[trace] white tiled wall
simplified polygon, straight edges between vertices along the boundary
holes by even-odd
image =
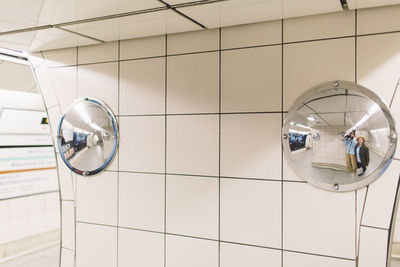
[[[324,266],[355,267],[358,241],[360,235],[359,267],[376,266],[384,258],[387,248],[381,232],[373,233],[369,229],[386,232],[390,220],[398,174],[398,161],[394,162],[387,172],[369,188],[347,193],[333,193],[320,190],[308,185],[295,174],[282,155],[280,139],[282,120],[291,103],[304,91],[318,83],[338,79],[357,81],[373,90],[389,104],[400,74],[400,44],[399,33],[373,34],[397,30],[397,7],[372,10],[352,11],[224,28],[206,31],[130,40],[96,46],[43,52],[45,60],[36,54],[32,56],[38,78],[50,115],[51,125],[57,125],[60,114],[77,96],[91,95],[104,100],[118,116],[121,137],[118,155],[109,171],[90,178],[77,177],[77,183],[62,181],[62,199],[76,201],[76,267],[101,266],[163,266],[171,267],[294,266]],[[69,250],[62,258],[63,267],[72,267]],[[65,202],[65,220],[73,218],[72,207]],[[70,226],[63,231],[67,244],[72,244],[75,239],[65,237],[74,228]],[[70,179],[70,172],[63,170],[61,179]],[[355,37],[355,33],[367,33],[372,35]],[[383,16],[379,28],[374,21]],[[399,103],[400,93],[392,103]],[[374,250],[380,254],[374,259]]]

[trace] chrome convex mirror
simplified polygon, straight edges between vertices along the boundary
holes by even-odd
[[[394,154],[397,142],[397,136],[395,124],[389,109],[381,99],[374,93],[366,88],[351,82],[341,81],[335,81],[321,84],[312,88],[304,93],[292,104],[285,119],[282,132],[283,136],[284,152],[289,163],[292,167],[303,179],[317,187],[332,191],[348,191],[358,189],[371,183],[383,173],[390,163]]]
[[[67,110],[60,120],[58,131],[58,145],[61,156],[63,160],[70,169],[76,173],[85,176],[97,174],[106,168],[114,158],[118,144],[118,129],[115,117],[110,109],[101,100],[86,97],[86,98],[77,99]]]

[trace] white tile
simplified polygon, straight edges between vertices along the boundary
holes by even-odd
[[[30,215],[28,216],[29,232],[29,236],[35,235],[47,232],[45,218],[44,213],[35,213],[37,214]]]
[[[282,52],[282,46],[276,46],[236,50],[226,51],[222,52],[222,63],[221,77],[222,93],[221,105],[222,112],[277,111],[281,111],[281,95],[282,89],[281,84],[282,70],[281,72]]]
[[[61,248],[61,256],[60,267],[74,267],[75,257],[75,252],[71,250],[63,248]]]
[[[77,223],[77,234],[76,263],[76,267],[86,267],[90,266],[103,267],[117,267],[117,228],[104,226],[87,224],[81,223]]]
[[[388,6],[376,8],[360,9],[357,13],[357,34],[363,34],[376,33],[383,32],[396,31],[400,30],[400,26],[399,22],[398,17],[400,10],[400,5],[394,6]]]
[[[387,259],[388,231],[379,229],[375,229],[366,227],[361,227],[360,238],[360,247],[359,256],[358,267],[367,267],[386,266]]]
[[[189,266],[194,267],[218,267],[218,242],[206,240],[167,235],[166,244],[166,267],[185,267]]]
[[[353,192],[340,193],[340,194],[317,189],[308,184],[302,183],[285,182],[283,196],[283,227],[284,231],[283,236],[283,249],[290,250],[354,259],[355,257],[355,197]]]
[[[120,143],[119,147],[120,151],[120,170],[125,171],[159,172],[164,172],[165,160],[165,124],[165,120],[163,116],[147,116],[143,117],[120,117]]]
[[[171,114],[182,113],[213,113],[218,112],[219,108],[219,52],[213,52],[211,53],[206,53],[169,57],[167,63],[167,112]]]
[[[75,213],[74,202],[72,201],[62,201],[62,225],[61,223],[62,237],[61,241],[62,243],[62,247],[71,249],[75,249]]]
[[[39,30],[34,32],[33,38],[31,39],[29,47],[22,51],[32,51],[36,52],[40,51],[56,49],[75,47],[89,45],[97,44],[101,42],[92,39],[63,30],[56,27],[51,28]]]
[[[118,42],[106,42],[108,43],[98,44],[100,45],[83,46],[78,48],[78,64],[96,63],[100,62],[113,61],[118,60],[118,51],[119,47],[118,46]]]
[[[118,251],[118,266],[121,267],[143,266],[154,267],[164,267],[164,234],[155,233],[132,230],[125,229],[119,228]]]
[[[77,179],[77,220],[79,221],[113,225],[117,225],[117,173],[113,172],[102,172],[101,174],[89,177],[78,176]]]
[[[167,36],[167,54],[169,55],[173,54],[188,53],[206,51],[215,50],[219,50],[219,29],[214,29],[210,30],[204,30],[173,34]]]
[[[221,122],[221,176],[251,178],[272,179],[281,180],[281,144],[280,140],[281,126],[281,114],[235,114],[233,115],[222,115]]]
[[[9,220],[10,226],[10,230],[11,240],[17,240],[25,238],[29,236],[29,225],[28,216],[24,216],[15,218]]]
[[[288,252],[284,251],[283,254],[283,267],[296,267],[300,266],[315,267],[356,267],[355,261],[332,258],[314,255],[309,255],[300,253]]]
[[[167,123],[167,173],[188,174],[209,175],[214,176],[218,175],[219,128],[219,119],[218,115],[195,115],[191,116],[169,116]]]
[[[23,216],[28,214],[28,208],[27,199],[21,198],[15,198],[9,200],[9,218],[15,218]]]
[[[261,22],[228,27],[221,28],[221,49],[255,46],[281,43],[282,39],[282,25],[281,20],[275,20],[273,21]]]
[[[43,51],[42,53],[46,63],[47,67],[58,67],[63,66],[76,65],[77,63],[77,48],[73,47],[75,48],[67,48],[63,49],[51,50]]]
[[[64,113],[69,105],[71,105],[76,98],[77,94],[77,67],[73,67],[53,68],[49,68],[49,74],[51,79],[54,86],[54,90],[59,102],[62,113]]]
[[[0,244],[4,244],[9,242],[10,241],[11,241],[10,221],[8,220],[3,220],[5,221],[0,221]]]
[[[164,209],[165,175],[144,174],[124,173],[120,172],[119,175],[119,226],[140,229],[164,232]]]
[[[388,34],[362,37],[358,38],[357,45],[358,52],[357,57],[357,71],[358,83],[370,89],[383,99],[386,104],[389,104],[400,76],[398,71],[400,67],[400,53],[398,48],[400,44],[400,33],[393,34]]]
[[[283,34],[284,42],[291,42],[296,41],[329,38],[353,35],[355,34],[355,11],[340,11],[340,12],[309,16],[288,19],[284,20]]]
[[[43,64],[36,68],[35,71],[36,77],[44,102],[46,106],[46,108],[49,108],[54,106],[58,104],[58,101],[57,96],[54,90],[53,84],[47,67],[47,66]]]
[[[8,220],[10,211],[9,210],[9,202],[7,201],[0,201],[0,221],[3,221]]]
[[[165,58],[157,58],[153,59],[149,59],[120,62],[120,115],[126,115],[151,114],[161,114],[165,113]]]
[[[393,210],[393,204],[396,200],[397,185],[399,180],[399,175],[400,161],[394,160],[382,176],[377,179],[376,181],[369,185],[362,221],[362,225],[372,226],[387,229],[389,229]]]
[[[233,179],[221,179],[221,206],[220,217],[221,215],[220,230],[221,240],[247,244],[279,248],[281,247],[281,183],[279,182]]]
[[[120,59],[122,60],[140,58],[150,57],[163,56],[166,54],[165,47],[166,49],[165,34],[160,36],[156,36],[152,37],[140,38],[120,41]]]
[[[218,239],[218,217],[219,209],[218,204],[219,200],[219,181],[215,178],[180,176],[167,176],[166,191],[166,226],[167,232],[177,234],[214,239]]]
[[[283,167],[283,180],[290,181],[304,181],[304,179],[302,179],[290,165],[287,159],[286,158],[284,155],[282,163]]]
[[[300,94],[314,86],[326,81],[341,80],[354,81],[355,71],[355,42],[354,38],[341,39],[292,44],[284,46],[284,60],[283,64],[284,82],[284,110],[288,110],[289,107]]]
[[[61,221],[60,218],[60,213],[59,209],[55,210],[46,211],[45,216],[46,228],[48,231],[59,230],[60,228]]]
[[[45,206],[45,201],[46,199],[44,195],[33,195],[35,196],[30,196],[26,197],[27,205],[27,210],[30,215],[37,213],[40,213],[44,211],[46,207]]]
[[[61,154],[57,154],[57,162],[58,176],[60,187],[61,199],[66,200],[74,200],[74,191],[71,172],[62,159],[60,155]]]
[[[281,267],[281,250],[275,250],[249,246],[233,244],[225,243],[221,243],[221,256],[220,254],[221,267],[241,267],[245,266],[258,267]]]
[[[118,63],[105,63],[103,64],[99,64],[79,66],[78,69],[78,97],[93,96],[103,101],[110,107],[114,114],[118,114]]]

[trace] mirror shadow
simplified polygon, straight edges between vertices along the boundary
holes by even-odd
[[[325,84],[306,93],[291,108],[285,121],[284,132],[287,137],[285,151],[289,161],[304,179],[319,187],[330,190],[341,191],[354,190],[356,185],[361,186],[365,184],[360,181],[370,181],[382,173],[393,156],[396,136],[393,120],[387,108],[379,98],[371,92],[352,83],[342,82],[336,83]]]

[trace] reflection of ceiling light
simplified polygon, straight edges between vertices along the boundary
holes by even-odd
[[[315,118],[313,116],[309,116],[306,118],[310,121],[315,121]]]

